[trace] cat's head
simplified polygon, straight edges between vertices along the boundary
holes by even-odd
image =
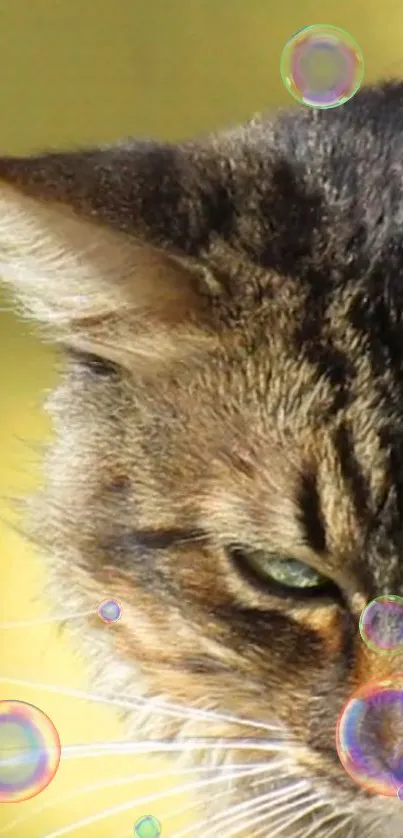
[[[303,806],[313,806],[322,832],[339,826],[327,806],[330,800],[347,820],[358,806],[380,815],[385,800],[367,797],[342,770],[335,749],[335,722],[344,703],[359,684],[403,669],[399,655],[391,660],[370,652],[359,637],[358,620],[365,603],[383,593],[403,595],[403,84],[392,84],[360,91],[348,105],[328,111],[298,110],[196,142],[173,145],[133,141],[102,149],[0,160],[0,267],[28,314],[35,317],[66,354],[67,370],[52,403],[57,437],[49,457],[47,486],[35,512],[41,541],[55,560],[62,601],[93,608],[91,645],[108,682],[119,658],[126,690],[166,698],[184,707],[214,710],[217,716],[176,715],[149,708],[140,737],[212,736],[214,761],[267,763],[267,787],[295,795],[295,781],[307,781],[291,831],[300,829]],[[113,596],[123,606],[122,620],[107,629],[96,616],[96,602]],[[250,779],[233,782],[235,801],[251,794]],[[230,749],[229,738],[252,740],[248,749]],[[273,800],[267,823],[283,823]],[[110,648],[106,665],[102,654],[107,631]],[[320,796],[309,799],[311,784]]]

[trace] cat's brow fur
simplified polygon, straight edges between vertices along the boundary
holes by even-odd
[[[399,82],[361,90],[347,105],[329,111],[294,110],[195,142],[175,145],[129,141],[112,147],[0,160],[0,268],[24,306],[66,350],[64,379],[50,403],[57,433],[48,457],[46,487],[34,505],[32,530],[49,554],[57,601],[66,609],[94,608],[94,617],[77,623],[102,682],[109,691],[166,695],[178,702],[285,726],[296,744],[288,749],[290,776],[308,777],[337,810],[351,812],[359,837],[369,834],[370,818],[384,811],[389,816],[390,838],[397,838],[401,803],[368,797],[342,770],[334,750],[336,718],[349,695],[362,682],[403,669],[403,660],[372,655],[358,636],[358,617],[366,601],[383,593],[403,594],[403,84]],[[247,581],[230,559],[226,548],[237,542],[301,560],[333,579],[343,594],[334,600],[279,599],[268,586]],[[140,737],[178,736],[184,723],[154,711],[141,719]],[[185,722],[187,734],[246,735],[235,723]],[[96,603],[107,595],[122,604],[123,618],[107,630],[96,615]],[[240,782],[233,790],[236,799],[248,793]],[[267,759],[267,755],[251,751],[250,759]],[[133,713],[132,730],[140,725]]]

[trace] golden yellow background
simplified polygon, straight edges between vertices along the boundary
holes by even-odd
[[[279,4],[265,0],[13,0],[2,4],[0,15],[0,152],[26,152],[36,149],[109,141],[129,134],[173,139],[229,124],[276,104],[293,104],[278,75],[281,46],[297,30],[311,23],[332,23],[348,30],[363,48],[366,65],[366,80],[402,72],[403,10],[402,0],[351,0],[347,3],[292,0]],[[32,330],[5,310],[0,311],[0,562],[0,621],[26,620],[47,616],[46,601],[40,599],[44,572],[30,547],[8,524],[14,520],[7,498],[29,492],[40,479],[40,458],[35,446],[50,433],[40,406],[42,395],[55,381],[52,352],[42,347]],[[130,838],[134,823],[141,815],[152,813],[160,818],[166,838],[191,822],[192,809],[175,817],[174,810],[193,801],[173,792],[156,802],[139,800],[160,790],[173,790],[180,778],[168,777],[168,763],[139,757],[110,756],[63,760],[54,781],[39,797],[22,803],[0,804],[0,838],[37,838],[66,834],[83,838]],[[37,705],[53,719],[64,745],[117,740],[124,734],[114,709],[63,691],[90,689],[82,662],[68,634],[60,636],[52,623],[37,623],[29,627],[0,628],[0,699],[21,699]],[[142,779],[107,789],[108,781],[147,771],[165,772],[165,777]],[[90,824],[85,819],[126,802],[131,807]],[[86,791],[91,783],[103,785],[99,790]],[[40,684],[59,688],[59,692],[46,691]],[[181,777],[180,782],[190,782],[195,776]],[[67,831],[68,824],[85,821]],[[192,836],[202,834],[195,826]]]

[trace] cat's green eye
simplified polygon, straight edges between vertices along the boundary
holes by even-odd
[[[230,550],[231,557],[239,564],[241,562],[244,568],[255,573],[261,580],[273,583],[291,591],[312,592],[330,584],[330,580],[322,575],[306,564],[292,558],[279,558],[278,555],[259,550],[255,550],[237,546]]]

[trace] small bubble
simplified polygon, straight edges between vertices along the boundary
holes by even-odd
[[[46,788],[55,776],[59,765],[61,749],[60,740],[56,729],[48,716],[35,706],[18,700],[2,700],[0,704],[0,802],[18,802],[34,797]]]
[[[98,615],[104,622],[109,623],[117,622],[120,618],[122,613],[121,607],[117,601],[113,599],[108,599],[101,602],[98,608]]]
[[[153,816],[149,815],[140,819],[134,826],[134,834],[135,838],[158,838],[161,834],[161,825],[157,818]]]
[[[388,679],[367,683],[354,692],[345,705],[338,719],[336,733],[336,745],[339,758],[345,770],[358,785],[373,793],[386,796],[396,796],[403,783],[403,675],[397,675]]]
[[[403,653],[403,597],[388,595],[378,597],[370,602],[361,614],[359,628],[362,639],[369,649],[380,654],[394,655]]]
[[[344,30],[332,25],[316,24],[306,27],[294,34],[286,43],[281,54],[280,69],[282,78],[287,90],[298,102],[312,107],[324,109],[340,106],[352,98],[362,84],[364,73],[364,65],[363,56],[360,48],[352,36]]]

